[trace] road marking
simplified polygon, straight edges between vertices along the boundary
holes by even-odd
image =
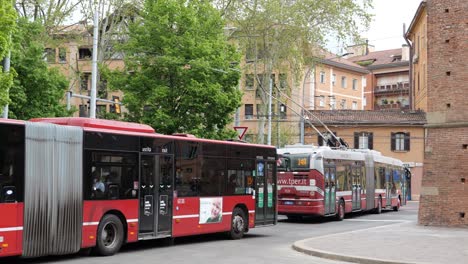
[[[378,219],[379,220],[373,219],[346,219],[343,221],[348,221],[365,222],[389,222],[402,223],[413,222],[410,220],[394,220]]]

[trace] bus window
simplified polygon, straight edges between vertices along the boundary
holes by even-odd
[[[224,185],[223,181],[225,177],[225,162],[223,158],[204,158],[201,172],[200,183],[201,186],[199,192],[200,196],[218,196],[221,194],[221,190]]]
[[[277,167],[277,171],[291,171],[291,166],[290,162],[291,162],[290,158],[286,156],[282,156],[278,158]]]
[[[89,150],[85,152],[85,163],[87,165],[84,172],[85,176],[84,180],[85,190],[85,198],[88,199],[136,199],[138,196],[138,187],[133,183],[138,182],[137,155],[135,154],[110,152],[93,151]]]
[[[15,125],[2,125],[0,128],[0,203],[7,202],[22,202],[23,200],[24,165],[24,127]]]
[[[251,171],[254,170],[254,164],[253,160],[247,160],[233,159],[228,161],[228,173],[226,179],[226,185],[224,194],[228,195],[241,194],[249,194],[250,192],[248,188],[251,187],[253,180],[251,176]]]
[[[201,158],[199,155],[199,143],[195,142],[187,141],[180,141],[176,143],[176,187],[178,197],[189,197],[198,196],[200,187],[200,177],[201,173],[199,171],[198,164],[201,164]]]

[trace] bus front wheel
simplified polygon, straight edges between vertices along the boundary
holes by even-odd
[[[230,238],[236,240],[234,239],[239,239],[243,237],[246,227],[247,223],[244,211],[240,208],[236,207],[233,212],[232,217],[231,229],[229,233]]]
[[[100,223],[98,227],[96,247],[95,250],[98,255],[104,256],[108,256],[113,255],[118,252],[123,243],[124,237],[124,230],[123,225],[121,221],[117,216],[112,214],[109,214],[104,216]]]
[[[399,211],[400,205],[400,199],[397,200],[397,205],[393,207],[394,212],[395,211]]]

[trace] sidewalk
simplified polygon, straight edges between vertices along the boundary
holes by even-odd
[[[342,233],[312,238],[298,241],[293,244],[293,248],[300,252],[318,257],[348,262],[363,263],[379,263],[383,264],[398,263],[437,263],[442,264],[449,263],[453,264],[460,263],[468,264],[468,229],[458,228],[430,227],[417,225],[417,223],[412,221],[399,223]]]

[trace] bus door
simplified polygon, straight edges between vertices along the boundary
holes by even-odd
[[[275,161],[263,160],[257,160],[256,166],[255,183],[255,196],[256,200],[255,223],[257,225],[268,225],[275,224],[276,220],[276,188],[275,165]]]
[[[334,214],[336,210],[335,208],[336,206],[336,168],[334,167],[325,167],[324,170],[324,205],[325,203],[324,213],[325,215],[330,214]]]
[[[170,155],[141,155],[140,182],[140,220],[139,231],[141,237],[166,237],[171,235],[172,225],[172,217],[173,181],[173,157]]]
[[[361,188],[362,190],[361,181],[361,177],[360,168],[358,167],[352,167],[352,210],[360,210],[361,208]]]
[[[391,206],[391,194],[392,190],[393,174],[391,169],[387,168],[385,170],[385,177],[386,195],[386,202],[385,206]]]

